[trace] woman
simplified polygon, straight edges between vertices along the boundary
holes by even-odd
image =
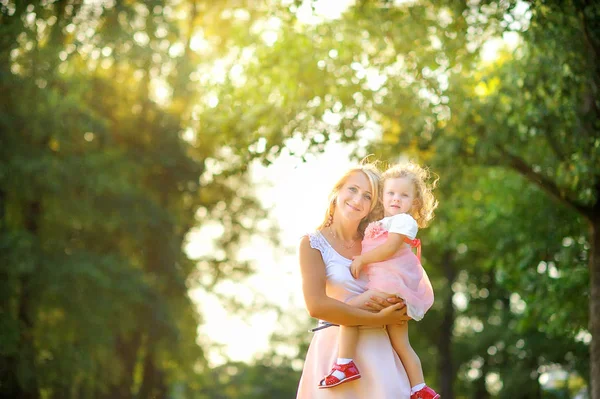
[[[363,277],[355,281],[351,274],[350,267],[352,257],[360,255],[362,235],[367,224],[381,217],[381,205],[380,194],[382,181],[380,173],[374,165],[367,164],[350,169],[335,185],[330,196],[331,201],[324,221],[316,232],[302,238],[299,249],[299,257],[302,279],[302,288],[308,313],[313,317],[340,325],[360,325],[359,341],[356,350],[356,360],[365,366],[365,372],[357,379],[332,389],[320,389],[321,377],[328,373],[337,356],[338,327],[325,328],[316,332],[309,348],[296,399],[330,398],[359,399],[366,398],[389,399],[408,399],[410,395],[410,384],[401,362],[393,349],[384,325],[405,323],[408,319],[404,303],[385,297],[380,293],[365,291],[367,280]]]

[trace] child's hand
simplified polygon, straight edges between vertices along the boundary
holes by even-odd
[[[356,279],[357,279],[363,266],[363,262],[361,257],[359,256],[354,256],[350,267],[352,276]]]

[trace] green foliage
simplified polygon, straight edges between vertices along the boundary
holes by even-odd
[[[212,290],[222,279],[240,279],[252,272],[252,264],[237,260],[235,253],[250,235],[263,232],[260,222],[267,216],[248,184],[248,167],[255,159],[269,165],[278,155],[322,151],[329,140],[356,143],[356,156],[371,154],[393,162],[402,156],[418,159],[440,175],[440,207],[430,228],[423,231],[425,266],[435,285],[437,300],[427,319],[411,328],[412,341],[421,356],[428,381],[439,380],[444,397],[546,397],[538,382],[539,375],[555,365],[589,379],[587,330],[599,324],[586,309],[594,297],[589,282],[593,247],[588,226],[597,227],[600,172],[599,99],[600,8],[594,2],[554,2],[358,1],[338,19],[307,23],[298,15],[302,1],[285,2],[228,0],[189,2],[0,2],[0,299],[0,392],[5,397],[292,397],[299,374],[290,364],[303,357],[307,335],[280,337],[273,344],[298,346],[297,356],[286,359],[274,352],[250,365],[231,362],[211,371],[196,340],[197,325],[202,321],[186,291],[192,286]],[[182,249],[190,229],[216,224],[223,227],[212,254],[196,261],[188,258]],[[500,48],[495,60],[481,58],[490,39],[517,37],[516,46]]]
[[[598,264],[590,264],[589,227],[598,212],[599,151],[598,52],[598,5],[578,2],[417,2],[360,1],[339,19],[306,26],[295,22],[284,25],[275,44],[265,49],[259,46],[248,70],[256,71],[254,81],[245,81],[241,91],[224,84],[217,96],[229,105],[245,101],[266,120],[277,120],[283,114],[286,122],[278,131],[291,131],[306,138],[309,150],[321,151],[328,140],[356,142],[358,157],[370,153],[393,162],[401,156],[413,157],[428,165],[443,178],[438,194],[442,203],[432,227],[421,233],[428,247],[425,257],[439,297],[429,318],[413,329],[415,337],[427,337],[426,342],[415,342],[422,352],[440,356],[439,361],[424,360],[426,374],[446,380],[442,396],[501,397],[536,397],[542,395],[538,380],[539,374],[555,364],[588,378],[588,340],[590,286],[588,269],[597,270]],[[517,38],[515,47],[499,47],[497,57],[491,61],[481,58],[489,39]],[[270,109],[261,108],[250,92],[274,94]],[[244,119],[233,114],[229,123],[243,124]],[[487,378],[498,376],[498,384],[486,383]],[[269,128],[261,126],[251,130],[261,133]],[[367,138],[373,144],[361,149]]]
[[[246,399],[263,398],[286,398],[295,396],[298,379],[297,371],[293,370],[289,365],[279,364],[265,364],[261,363],[250,365],[243,363],[231,362],[215,368],[203,377],[201,388],[195,394],[198,398],[217,399],[242,398]]]
[[[174,386],[189,386],[198,379],[198,368],[207,368],[203,350],[197,344],[197,325],[202,321],[188,294],[189,283],[197,286],[202,281],[194,277],[201,273],[215,281],[251,272],[248,266],[236,260],[236,250],[243,241],[257,230],[257,222],[265,216],[251,190],[239,188],[246,177],[246,165],[226,157],[227,164],[207,170],[207,163],[218,164],[228,145],[204,135],[201,140],[185,139],[188,129],[197,137],[193,104],[186,101],[197,96],[201,87],[192,85],[174,66],[190,63],[191,53],[185,52],[170,62],[172,46],[189,39],[194,32],[185,30],[172,5],[156,1],[110,5],[59,2],[0,4],[0,56],[3,60],[0,74],[0,160],[0,278],[2,289],[0,337],[0,393],[5,397],[161,397]],[[183,252],[185,238],[191,228],[219,220],[227,230],[218,244],[222,254],[216,259],[204,258],[198,265]],[[153,85],[161,79],[172,82],[175,89],[169,103],[154,102]],[[234,137],[235,132],[219,131],[218,138]],[[204,10],[212,7],[211,3],[189,5]]]

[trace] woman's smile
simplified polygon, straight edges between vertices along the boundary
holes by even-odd
[[[355,211],[360,212],[361,210],[354,206],[348,203],[346,203],[347,206],[351,208],[351,209]]]

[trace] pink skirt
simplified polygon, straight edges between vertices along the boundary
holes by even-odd
[[[372,327],[360,326],[355,360],[362,378],[345,383],[333,388],[319,389],[318,384],[330,371],[337,357],[339,327],[331,327],[316,332],[310,344],[299,385],[296,399],[363,399],[367,398],[380,399],[410,399],[410,384],[404,368],[397,354],[392,347],[387,331],[384,327]]]
[[[428,309],[432,306],[434,299],[433,290],[429,279],[419,260],[408,245],[403,245],[401,249],[396,252],[393,257],[387,260],[367,265],[365,269],[369,280],[368,289],[374,289],[391,294],[395,294],[404,299],[407,305],[407,313],[414,320],[421,320]],[[367,252],[384,243],[388,236],[386,232],[374,237],[364,237],[362,244],[362,253]]]

